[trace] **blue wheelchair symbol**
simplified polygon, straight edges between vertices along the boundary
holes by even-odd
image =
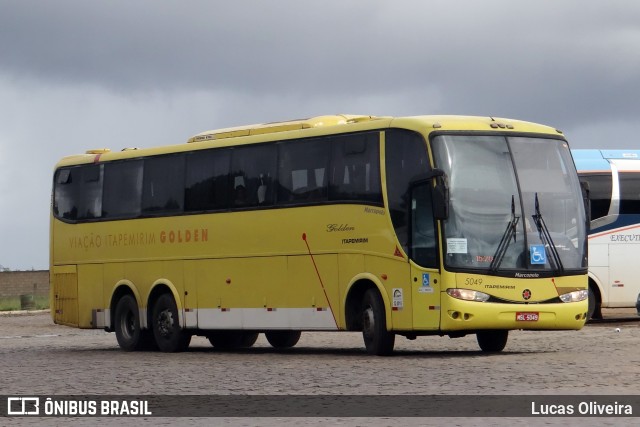
[[[530,263],[533,265],[542,265],[546,264],[547,260],[546,255],[546,250],[544,245],[530,245]]]
[[[422,286],[430,287],[430,277],[429,273],[423,273],[422,280]]]

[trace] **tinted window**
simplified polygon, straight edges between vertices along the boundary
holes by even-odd
[[[407,254],[408,252],[408,233],[410,197],[410,183],[430,170],[425,143],[422,137],[412,132],[399,130],[386,131],[385,141],[386,177],[387,188],[388,206],[394,228],[399,241]]]
[[[141,199],[143,175],[143,160],[132,160],[134,161],[110,162],[104,164],[104,185],[103,208],[103,217],[113,218],[130,217],[136,217],[140,215],[141,209]]]
[[[102,211],[102,186],[103,170],[101,165],[87,165],[77,167],[61,169],[56,172],[54,187],[54,205],[53,207],[54,215],[70,220],[78,220],[100,218]]]
[[[197,151],[187,154],[185,201],[185,211],[194,211],[217,210],[225,209],[228,207],[229,173],[231,150],[223,149],[225,150],[215,150]]]
[[[230,188],[231,192],[231,207],[238,208],[264,206],[273,205],[275,189],[274,180],[276,168],[276,144],[258,145],[234,148],[232,152],[232,159]]]
[[[144,173],[142,199],[142,212],[146,214],[154,214],[175,213],[183,211],[184,193],[184,155],[179,154],[165,156],[149,157],[144,160]]]
[[[217,149],[211,149],[119,161],[60,169],[55,174],[53,209],[54,215],[71,220],[82,220],[95,218],[114,219],[134,218],[150,215],[175,215],[183,213],[274,206],[277,198],[279,204],[304,204],[337,201],[367,202],[382,204],[381,181],[379,167],[379,132],[328,137]]]
[[[594,174],[592,175],[581,175],[580,180],[586,180],[589,184],[589,195],[591,211],[591,220],[594,220],[603,217],[607,215],[611,204],[612,184],[612,179],[611,174]]]
[[[332,145],[331,171],[329,187],[329,199],[333,201],[364,201],[382,204],[381,186],[379,172],[379,132],[336,137]]]
[[[310,203],[326,201],[328,192],[328,181],[327,172],[330,158],[331,146],[330,139],[316,139],[315,140],[286,142],[279,145],[278,203],[284,204],[297,203]]]
[[[412,211],[411,242],[411,247],[410,256],[416,263],[424,267],[437,267],[437,258],[436,233],[435,222],[433,214],[431,187],[429,183],[424,183],[413,188],[411,207]]]
[[[620,195],[621,199],[620,204],[620,214],[640,214],[640,174],[631,172],[619,173],[620,185]]]

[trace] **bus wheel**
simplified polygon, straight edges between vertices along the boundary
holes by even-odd
[[[252,347],[257,340],[259,334],[258,332],[240,331],[218,331],[209,334],[207,337],[213,347],[220,349],[231,349]]]
[[[364,295],[362,309],[362,329],[363,337],[367,353],[374,355],[388,355],[392,353],[395,341],[395,334],[387,330],[384,304],[381,297],[376,289],[368,289]]]
[[[159,349],[164,352],[177,352],[185,350],[188,346],[192,336],[181,328],[178,321],[178,313],[175,301],[171,295],[165,293],[158,298],[153,307],[151,322],[154,337]]]
[[[148,334],[141,330],[140,323],[139,310],[135,298],[131,295],[125,295],[117,302],[115,310],[115,332],[118,344],[124,351],[135,351],[143,349],[146,346]]]
[[[590,285],[588,288],[588,305],[587,320],[596,319],[602,319],[602,315],[600,302],[597,296]]]
[[[596,303],[595,295],[591,287],[589,287],[588,290],[588,303],[587,320],[591,320],[593,316],[595,311]]]
[[[480,347],[482,351],[487,352],[499,352],[503,350],[506,345],[508,338],[508,330],[493,330],[487,331],[477,332],[477,340]]]
[[[265,332],[265,336],[267,340],[272,347],[281,349],[286,348],[291,348],[297,344],[301,336],[301,331],[292,331],[286,330],[284,331],[273,331]]]

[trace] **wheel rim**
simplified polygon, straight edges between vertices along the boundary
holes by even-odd
[[[160,312],[157,320],[157,329],[161,336],[166,337],[170,335],[172,331],[174,323],[173,318],[172,312],[167,309]]]
[[[122,317],[120,322],[122,335],[128,340],[133,338],[135,331],[135,317],[132,311],[127,311]]]
[[[370,338],[373,336],[375,327],[375,319],[373,310],[371,306],[367,306],[363,312],[363,333],[366,338]]]

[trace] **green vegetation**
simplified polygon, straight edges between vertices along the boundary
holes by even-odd
[[[13,296],[9,297],[0,297],[0,311],[12,311],[23,310],[22,306],[23,306],[20,296]],[[49,308],[49,296],[37,296],[32,296],[33,300],[24,301],[27,302],[32,303],[32,306],[28,309],[33,310],[40,310]]]

